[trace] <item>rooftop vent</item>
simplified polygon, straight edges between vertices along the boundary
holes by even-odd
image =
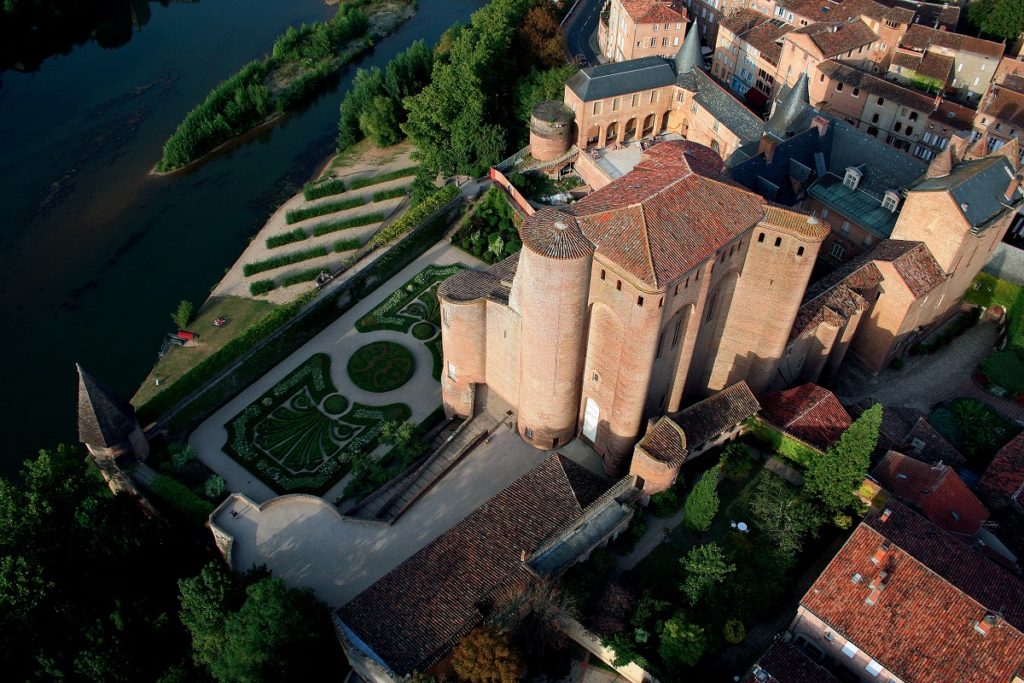
[[[998,616],[989,612],[982,620],[975,622],[974,629],[982,635],[987,636],[990,632],[998,623]]]
[[[859,573],[854,573],[851,580],[853,584],[860,584],[863,580],[863,576]]]
[[[887,508],[883,511],[880,517],[880,521],[883,523],[887,522],[890,517],[892,513],[891,509]]]

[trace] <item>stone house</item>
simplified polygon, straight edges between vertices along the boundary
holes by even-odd
[[[997,79],[993,80],[981,101],[974,122],[973,139],[985,138],[986,149],[992,151],[1001,147],[1012,140],[1019,140],[1024,130],[1024,75],[1012,73],[1002,73]],[[1020,159],[1024,163],[1024,154]]]
[[[762,409],[760,416],[764,422],[791,437],[821,452],[825,451],[835,443],[852,423],[852,419],[832,392],[813,383],[807,383],[784,390],[767,394],[761,398]]]
[[[919,57],[923,64],[929,53],[935,53],[952,59],[952,78],[945,92],[965,103],[976,104],[985,92],[993,78],[1006,47],[1002,44],[948,31],[940,30],[921,25],[912,25],[900,41],[897,53]]]
[[[782,20],[764,15],[751,9],[742,8],[722,19],[719,25],[711,73],[740,96],[747,95],[752,104],[759,102],[763,106],[775,90],[775,79],[782,51],[781,38],[794,28]],[[752,88],[755,92],[749,95]]]
[[[818,65],[827,60],[840,60],[851,66],[866,69],[873,63],[879,38],[864,21],[858,20],[845,23],[816,23],[795,29],[784,36],[776,77],[776,95],[781,85],[793,85],[802,76],[816,73]]]
[[[954,136],[966,137],[968,131],[972,129],[976,111],[950,100],[938,98],[936,108],[929,114],[926,124],[924,133],[914,148],[912,154],[923,161],[929,161],[946,148]]]
[[[964,683],[980,681],[1020,682],[1024,664],[1024,581],[988,558],[977,544],[971,545],[892,500],[886,508],[868,514],[803,597],[790,629],[796,646],[853,680],[904,683]]]
[[[684,38],[688,21],[687,12],[680,0],[610,0],[606,7],[607,21],[603,15],[599,25],[599,43],[602,54],[611,62],[619,62],[653,56],[672,57],[678,50]]]

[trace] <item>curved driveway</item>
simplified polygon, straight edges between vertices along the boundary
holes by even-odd
[[[566,37],[566,47],[571,64],[576,55],[582,54],[589,62],[591,66],[599,63],[597,56],[591,48],[589,42],[596,29],[603,0],[579,0],[566,19],[564,25],[564,29]]]

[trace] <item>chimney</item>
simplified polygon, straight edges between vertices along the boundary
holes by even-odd
[[[817,129],[821,138],[827,133],[830,123],[828,119],[820,115],[814,117],[811,123],[811,127]]]
[[[759,154],[763,154],[767,163],[771,163],[774,153],[779,141],[768,135],[763,135],[760,141],[758,151]]]
[[[880,522],[885,523],[888,521],[892,513],[891,509],[886,508],[883,512],[880,517]]]
[[[520,562],[525,563],[527,554],[525,550],[521,550],[520,561]]]

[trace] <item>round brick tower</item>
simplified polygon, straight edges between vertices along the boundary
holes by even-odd
[[[593,245],[583,234],[574,217],[554,209],[544,209],[527,219],[520,230],[523,245],[509,305],[521,315],[521,368],[518,428],[524,440],[540,449],[555,448],[573,439],[576,431],[584,365],[587,305]]]
[[[560,101],[549,100],[540,102],[534,106],[531,112],[530,143],[530,153],[533,158],[539,161],[549,161],[557,158],[569,150],[571,144],[574,113]]]

